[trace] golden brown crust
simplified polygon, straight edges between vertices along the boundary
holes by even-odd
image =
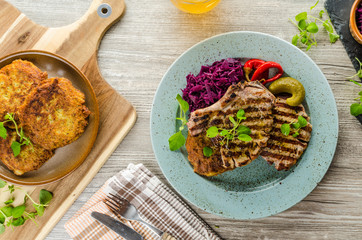
[[[0,138],[0,158],[3,163],[12,171],[17,175],[21,175],[25,173],[30,171],[39,169],[44,163],[54,155],[53,151],[46,150],[38,145],[34,144],[33,143],[33,147],[29,145],[29,146],[24,145],[21,147],[21,151],[19,155],[15,157],[11,148],[12,142],[17,139],[17,135],[15,131],[11,130],[8,130],[8,135],[6,139]]]
[[[19,107],[22,103],[31,90],[38,86],[41,82],[47,78],[47,73],[43,72],[32,63],[30,62],[19,59],[14,61],[10,64],[0,69],[0,121],[3,121],[6,113],[13,113],[17,116]]]
[[[87,118],[90,112],[84,104],[85,100],[84,94],[75,88],[69,80],[64,78],[51,78],[42,82],[42,84],[31,92],[19,110],[19,118],[25,129],[30,135],[30,140],[34,143],[39,145],[49,150],[65,146],[76,140],[84,131],[88,123]]]
[[[197,136],[192,136],[189,132],[186,142],[186,147],[188,154],[188,159],[194,168],[194,172],[204,176],[211,177],[232,169],[233,168],[224,168],[223,163],[221,159],[220,150],[216,145],[213,150],[214,154],[209,157],[205,157],[203,153],[203,147],[212,145],[211,140],[202,136],[201,134]]]

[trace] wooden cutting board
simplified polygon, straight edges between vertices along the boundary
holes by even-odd
[[[32,239],[44,239],[96,174],[108,158],[133,126],[136,120],[136,112],[132,105],[120,95],[102,78],[97,65],[97,51],[101,38],[108,28],[120,18],[125,8],[124,0],[94,0],[85,15],[73,24],[57,28],[49,28],[35,24],[16,8],[4,0],[0,0],[0,57],[16,51],[31,49],[43,50],[55,53],[62,56],[81,69],[91,82],[98,100],[100,112],[100,125],[98,135],[92,150],[82,165],[71,174],[62,180],[55,183],[30,189],[31,195],[37,200],[40,189],[44,188],[54,193],[54,198],[42,217],[37,217],[38,227],[31,221],[27,221],[23,226],[17,227],[12,231],[10,227],[0,237],[2,239]]]

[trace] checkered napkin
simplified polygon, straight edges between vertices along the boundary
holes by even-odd
[[[161,230],[170,234],[177,239],[188,240],[216,240],[221,239],[197,214],[145,167],[141,164],[136,165],[130,164],[127,169],[123,170],[108,180],[103,187],[94,194],[91,198],[65,225],[65,229],[73,239],[85,239],[89,240],[96,239],[124,239],[114,232],[98,222],[90,216],[91,212],[95,211],[107,214],[118,219],[141,234],[145,240],[157,240],[161,238],[143,225],[135,221],[128,221],[118,216],[115,216],[102,201],[108,193],[118,194],[136,206],[144,220],[150,223]]]

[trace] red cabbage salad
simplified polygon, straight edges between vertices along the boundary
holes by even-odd
[[[189,105],[189,111],[192,112],[198,109],[207,107],[213,104],[219,100],[225,93],[231,84],[232,85],[245,80],[243,69],[243,65],[240,58],[228,58],[218,61],[214,62],[211,66],[206,65],[201,67],[200,73],[196,76],[190,73],[190,74],[186,76],[187,83],[186,88],[182,90],[183,94],[183,98]]]
[[[359,3],[361,4],[357,7],[356,14],[356,20],[357,26],[361,34],[362,34],[362,3]]]

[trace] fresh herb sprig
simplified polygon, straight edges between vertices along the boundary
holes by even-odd
[[[12,227],[20,226],[24,224],[26,220],[30,219],[32,221],[38,226],[37,222],[35,220],[35,216],[42,216],[46,207],[47,207],[49,203],[53,197],[52,193],[44,189],[41,190],[39,194],[39,203],[35,202],[28,193],[19,187],[15,187],[14,185],[9,185],[4,181],[0,179],[0,188],[4,188],[4,187],[8,186],[8,190],[11,194],[16,190],[22,191],[25,195],[23,204],[15,207],[12,204],[15,200],[12,195],[8,200],[3,203],[6,205],[0,208],[0,234],[4,232],[6,227]],[[26,212],[26,202],[28,198],[33,204],[34,209],[35,207],[36,212]]]
[[[189,109],[189,104],[185,101],[182,98],[178,93],[176,99],[178,101],[180,108],[180,116],[175,119],[178,120],[182,122],[182,124],[179,128],[179,131],[174,134],[170,137],[168,141],[169,143],[169,147],[171,151],[175,151],[179,149],[185,144],[186,140],[182,133],[182,131],[185,127],[187,123],[187,113]]]
[[[6,139],[7,137],[7,130],[5,127],[5,123],[10,122],[11,122],[14,124],[15,130],[17,134],[20,138],[20,140],[19,142],[15,140],[12,142],[11,147],[12,150],[15,157],[17,157],[20,153],[22,144],[23,145],[31,145],[32,149],[33,147],[33,146],[29,138],[25,136],[24,132],[22,127],[20,127],[20,130],[14,118],[14,114],[10,113],[7,113],[4,118],[6,120],[2,122],[0,122],[0,137],[3,137],[1,138]]]
[[[234,125],[232,129],[225,129],[219,128],[215,126],[210,127],[207,131],[207,137],[212,138],[213,138],[219,135],[220,136],[224,138],[220,141],[220,145],[225,145],[225,141],[226,141],[226,145],[228,145],[228,143],[236,138],[240,139],[239,140],[247,142],[252,141],[252,138],[250,137],[251,131],[248,127],[241,124],[242,121],[246,119],[245,114],[245,110],[241,109],[237,112],[236,116],[236,120],[231,115],[229,118],[230,122]]]
[[[297,122],[293,122],[288,124],[286,123],[281,125],[281,131],[283,135],[287,136],[289,135],[291,130],[291,125],[295,132],[292,136],[296,138],[299,134],[299,130],[304,127],[307,126],[308,122],[307,121],[304,117],[299,115],[298,117],[298,121]]]
[[[360,102],[351,104],[350,109],[350,114],[357,117],[358,115],[362,114],[362,92],[361,90],[358,94],[359,96],[353,100],[357,100]],[[359,64],[359,69],[356,74],[350,77],[348,77],[349,81],[350,81],[359,86],[362,87],[362,84],[354,80],[354,78],[358,76],[360,78],[362,78],[362,65],[361,61],[357,58],[355,58],[356,60]]]
[[[299,29],[299,33],[295,35],[292,39],[292,44],[297,45],[299,43],[306,46],[306,52],[313,46],[317,46],[317,42],[316,39],[315,34],[319,32],[319,28],[323,27],[328,33],[330,42],[335,43],[339,39],[339,35],[335,33],[333,27],[329,18],[323,21],[323,16],[326,11],[322,10],[318,13],[319,17],[315,17],[309,14],[305,11],[300,13],[295,16],[295,21],[289,18],[289,20]],[[315,8],[319,2],[319,0],[309,9],[311,10]],[[319,22],[322,25],[318,25]]]

